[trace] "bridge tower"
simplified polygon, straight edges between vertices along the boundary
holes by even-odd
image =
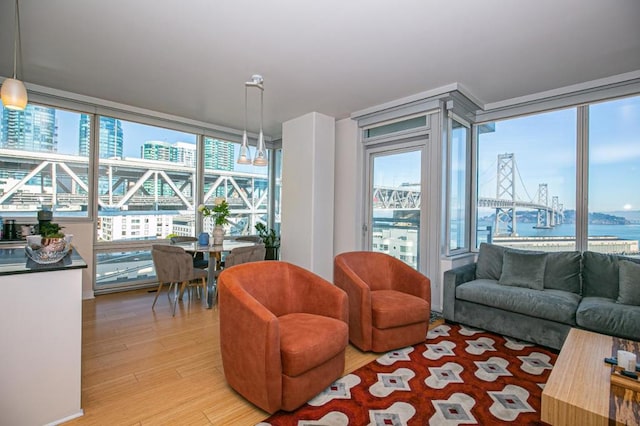
[[[549,210],[543,209],[537,209],[537,223],[536,228],[546,229],[551,227],[553,219],[552,214],[550,219]],[[548,206],[548,184],[544,183],[540,183],[538,191],[538,204],[544,206]]]
[[[559,224],[559,198],[558,196],[554,196],[552,197],[551,214],[551,226],[555,226]]]
[[[495,213],[495,228],[494,235],[500,235],[517,236],[516,227],[516,208],[515,204],[516,200],[515,175],[515,155],[512,153],[498,154],[497,169],[497,189],[496,198],[507,202],[502,205],[497,205]]]
[[[564,222],[564,208],[563,203],[559,203],[559,207],[557,221],[558,219],[558,224],[563,224]]]

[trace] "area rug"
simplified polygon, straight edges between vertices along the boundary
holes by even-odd
[[[541,392],[558,355],[548,349],[483,331],[457,325],[443,324],[429,331],[426,342],[384,354],[374,361],[340,379],[295,412],[278,412],[258,425],[321,425],[332,426],[355,425],[430,425],[434,426],[515,424],[520,425],[540,425]]]

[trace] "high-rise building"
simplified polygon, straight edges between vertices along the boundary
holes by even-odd
[[[204,161],[205,169],[232,171],[234,168],[234,143],[223,141],[205,136],[204,141]]]
[[[99,158],[123,158],[123,131],[121,121],[114,118],[100,116],[99,141]],[[91,138],[90,131],[90,124],[91,116],[82,113],[80,121],[79,148],[79,154],[85,156],[89,155],[90,142]]]
[[[171,162],[191,167],[196,167],[196,146],[193,144],[182,142],[177,142],[172,146],[171,157]]]
[[[171,155],[172,147],[170,143],[163,141],[146,141],[141,147],[141,158],[146,159],[152,160],[167,161],[171,161]]]
[[[15,149],[36,152],[57,152],[57,126],[55,109],[36,105],[28,104],[24,111],[20,111],[0,108],[1,117],[0,124],[0,148]]]

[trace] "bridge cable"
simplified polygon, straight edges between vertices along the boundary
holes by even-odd
[[[529,202],[533,203],[533,199],[528,192],[521,175],[517,163],[514,158],[514,167],[518,176],[520,182],[525,192],[527,197],[529,197]]]

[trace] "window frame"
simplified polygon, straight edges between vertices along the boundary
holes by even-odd
[[[446,183],[445,212],[445,228],[443,233],[445,237],[444,247],[445,245],[444,255],[450,257],[466,253],[470,251],[472,222],[471,210],[469,201],[470,199],[472,166],[471,157],[472,124],[452,111],[448,111],[447,116],[447,137],[445,149],[446,149]],[[465,153],[465,175],[464,194],[458,197],[464,201],[464,246],[452,249],[451,244],[452,195],[453,147],[453,120],[466,128]]]

